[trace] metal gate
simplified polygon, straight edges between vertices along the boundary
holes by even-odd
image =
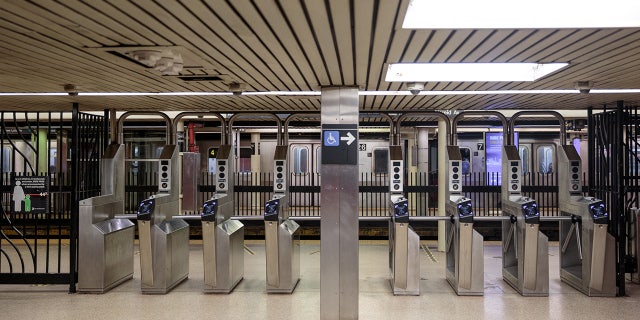
[[[592,109],[589,109],[588,129],[589,140],[589,194],[604,200],[607,204],[611,219],[610,231],[616,239],[616,281],[618,289],[618,296],[625,296],[625,279],[626,273],[632,273],[634,262],[637,257],[630,257],[631,240],[628,236],[631,225],[631,207],[638,207],[639,186],[638,175],[640,165],[639,151],[640,121],[637,107],[625,106],[623,101],[618,101],[615,109],[606,109],[601,113],[594,114]]]
[[[0,186],[2,214],[0,218],[0,284],[69,284],[70,293],[75,291],[76,273],[78,205],[79,200],[99,194],[99,161],[105,146],[105,116],[79,113],[75,103],[71,112],[0,112],[0,121],[2,128],[0,134],[2,176]]]

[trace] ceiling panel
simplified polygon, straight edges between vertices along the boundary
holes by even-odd
[[[571,66],[535,82],[425,83],[425,90],[451,90],[574,89],[575,81],[592,81],[596,89],[640,88],[640,28],[613,29],[439,30],[406,30],[399,28],[409,0],[388,1],[300,0],[208,0],[202,1],[148,0],[42,0],[20,1],[0,0],[0,58],[4,64],[0,71],[0,92],[61,92],[65,83],[75,84],[80,92],[227,92],[231,83],[242,83],[247,91],[301,91],[318,90],[323,86],[357,86],[362,90],[406,90],[404,83],[384,82],[387,64],[398,62],[569,62]],[[101,110],[111,107],[118,110],[215,111],[265,111],[274,112],[319,111],[321,101],[316,97],[262,96],[159,96],[95,97],[81,95],[76,97],[60,96],[48,97],[0,96],[0,110],[68,110],[75,101],[84,110]],[[571,94],[395,96],[362,96],[359,107],[364,111],[503,109],[579,109],[614,104],[618,99],[639,105],[640,94]],[[216,75],[222,79],[215,81],[184,81],[115,55],[109,51],[127,52],[137,48],[160,50],[170,48],[182,54],[192,64],[183,70],[182,75]]]

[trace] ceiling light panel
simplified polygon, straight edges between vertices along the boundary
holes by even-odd
[[[483,82],[526,81],[534,81],[560,69],[568,65],[567,63],[551,63],[547,64],[527,63],[397,63],[395,64],[389,64],[385,80],[388,82]]]
[[[406,29],[521,29],[532,28],[536,29],[547,28],[607,28],[640,27],[640,1],[624,0],[547,0],[525,1],[503,0],[458,0],[454,1],[412,0],[409,5],[402,27]]]

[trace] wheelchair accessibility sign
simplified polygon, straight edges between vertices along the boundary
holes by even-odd
[[[322,127],[322,164],[357,164],[358,148],[357,137],[358,133],[357,124],[324,124]]]
[[[339,137],[340,133],[336,130],[331,130],[333,131],[324,131],[324,146],[339,146],[340,142]]]

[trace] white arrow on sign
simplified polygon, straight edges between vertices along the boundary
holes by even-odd
[[[340,137],[340,140],[343,141],[347,141],[347,145],[351,145],[356,139],[355,136],[352,135],[351,132],[347,132],[347,136],[345,137]]]

